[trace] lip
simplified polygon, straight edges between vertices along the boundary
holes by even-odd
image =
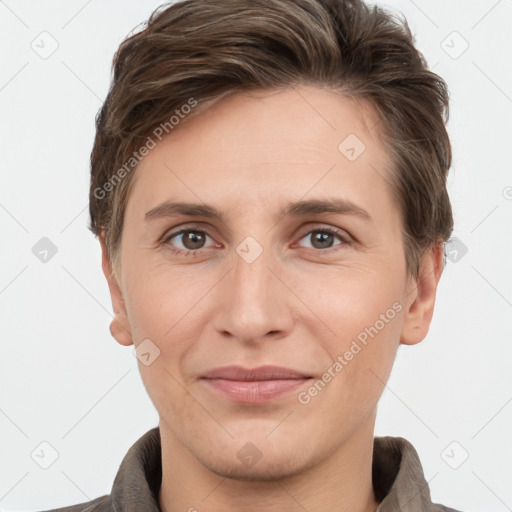
[[[222,379],[238,381],[258,381],[277,380],[300,379],[311,377],[310,375],[288,368],[272,365],[266,365],[254,368],[246,368],[239,366],[226,366],[210,370],[200,377],[207,379]]]
[[[254,368],[245,368],[238,366],[229,366],[213,369],[201,376],[201,380],[213,391],[233,401],[240,403],[263,403],[286,396],[299,388],[312,378],[311,376],[295,370],[278,366],[267,365]]]

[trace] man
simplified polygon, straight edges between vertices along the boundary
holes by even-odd
[[[115,57],[113,85],[97,119],[97,132],[91,159],[90,227],[99,238],[115,316],[110,332],[121,345],[136,345],[142,379],[160,417],[159,425],[136,442],[122,462],[110,495],[60,511],[333,511],[371,512],[454,510],[432,503],[416,451],[405,438],[374,438],[375,412],[400,343],[410,345],[422,342],[428,331],[444,262],[443,245],[452,233],[453,219],[445,182],[452,155],[445,125],[449,108],[445,83],[428,69],[406,25],[387,13],[354,0],[186,0],[155,11],[144,30],[123,41]]]

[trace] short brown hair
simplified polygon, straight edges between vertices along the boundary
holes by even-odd
[[[306,84],[328,87],[347,95],[367,100],[374,106],[382,121],[378,128],[394,164],[391,181],[402,214],[404,246],[408,272],[417,277],[420,257],[430,246],[448,241],[454,226],[446,180],[451,161],[451,148],[445,125],[448,118],[448,91],[444,81],[428,69],[425,59],[414,45],[414,39],[406,21],[376,6],[370,7],[358,0],[185,0],[156,8],[141,30],[123,41],[114,57],[112,83],[107,97],[96,119],[96,135],[91,156],[90,229],[105,240],[110,258],[115,263],[119,251],[125,208],[137,161],[134,156],[160,125],[171,130],[170,116],[192,103],[204,105],[229,93],[257,89],[274,89]],[[198,107],[187,118],[201,111]]]

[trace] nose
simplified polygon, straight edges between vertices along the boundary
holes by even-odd
[[[234,256],[234,266],[222,282],[215,324],[216,329],[224,336],[231,337],[247,344],[254,344],[270,338],[275,339],[287,336],[292,330],[296,318],[295,312],[297,299],[281,277],[274,260],[269,250],[265,250],[255,260],[245,259],[237,253]]]

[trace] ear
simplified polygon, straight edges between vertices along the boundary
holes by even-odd
[[[117,342],[124,346],[128,346],[133,344],[131,332],[122,291],[112,269],[112,263],[109,258],[107,253],[106,244],[103,236],[99,237],[102,253],[102,269],[108,284],[114,313],[114,317],[110,325],[110,332]]]
[[[426,336],[429,330],[433,314],[437,288],[438,283],[442,273],[444,261],[443,254],[443,243],[435,245],[426,252],[421,258],[419,271],[417,280],[411,277],[407,298],[403,324],[400,339],[401,343],[407,345],[413,345],[422,341]]]

